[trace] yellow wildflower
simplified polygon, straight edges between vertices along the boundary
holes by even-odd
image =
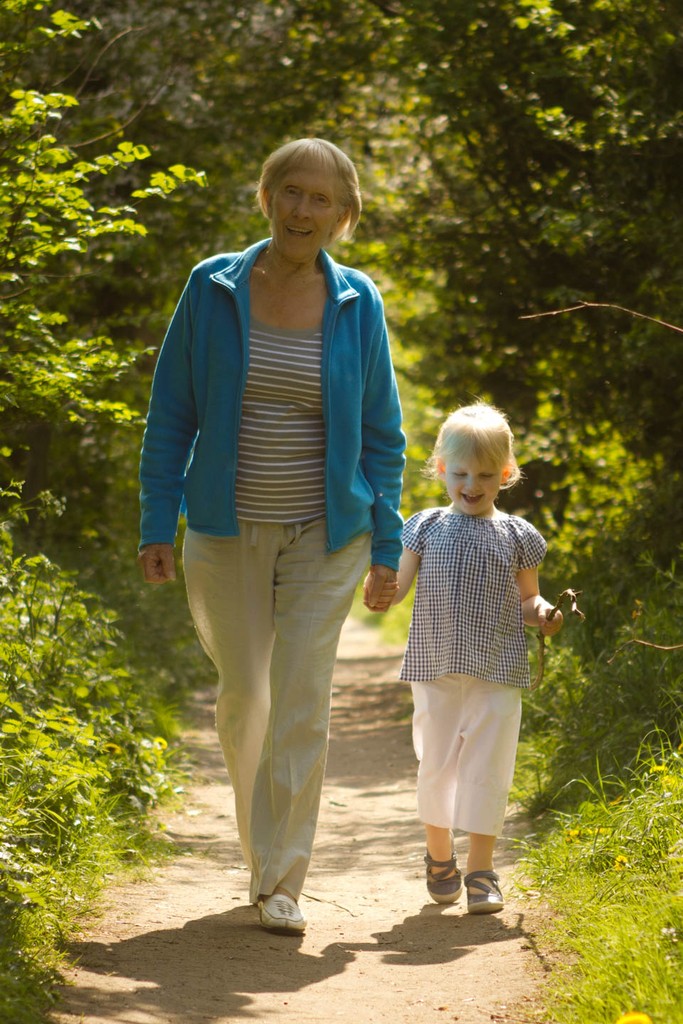
[[[630,1011],[620,1017],[616,1022],[616,1024],[654,1024],[648,1014],[637,1011]]]
[[[626,856],[622,855],[618,855],[615,859],[614,865],[614,869],[618,871],[624,870],[628,865],[628,860]]]
[[[122,753],[122,748],[114,742],[108,742],[103,745],[103,752],[110,754],[118,754]]]

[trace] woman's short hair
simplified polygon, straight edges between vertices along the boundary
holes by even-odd
[[[483,402],[478,402],[452,411],[442,424],[432,453],[427,464],[428,474],[433,477],[439,477],[439,464],[451,461],[471,459],[510,471],[501,487],[510,488],[523,477],[514,453],[514,437],[506,415],[495,407]]]
[[[332,178],[336,198],[346,212],[335,230],[334,239],[350,239],[360,217],[362,205],[360,188],[356,169],[353,163],[345,153],[334,144],[320,138],[303,138],[286,143],[273,152],[264,162],[257,190],[257,198],[261,209],[265,216],[271,218],[267,198],[272,195],[286,175],[296,168],[311,167],[322,170]]]

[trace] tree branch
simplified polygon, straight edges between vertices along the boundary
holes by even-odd
[[[402,9],[394,3],[381,2],[381,0],[371,0],[372,4],[380,10],[386,17],[395,18],[401,17],[403,13]]]
[[[668,646],[664,645],[660,645],[646,641],[634,638],[627,641],[617,649],[610,659],[608,659],[607,664],[611,664],[615,659],[618,654],[631,644],[635,644],[663,651],[669,651],[678,650],[683,648],[683,644],[679,644]]]
[[[653,317],[634,311],[613,303],[589,302],[581,301],[577,305],[560,309],[543,312],[535,314],[530,314],[519,317],[520,320],[526,320],[535,319],[567,313],[582,309],[599,308],[606,308],[618,310],[634,317],[644,319],[679,333],[683,334],[683,328]]]

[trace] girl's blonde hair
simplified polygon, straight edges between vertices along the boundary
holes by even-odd
[[[355,166],[346,154],[334,144],[320,138],[303,138],[286,143],[270,154],[264,162],[256,194],[261,209],[265,216],[270,219],[269,200],[284,178],[294,169],[303,167],[321,170],[330,175],[337,201],[345,210],[345,214],[336,226],[333,240],[350,239],[360,218],[362,203],[359,182]]]
[[[437,479],[440,474],[440,464],[460,460],[474,459],[509,471],[501,487],[509,489],[523,477],[514,453],[514,437],[505,414],[496,408],[484,402],[478,402],[453,411],[442,424],[432,453],[427,464],[428,474]]]

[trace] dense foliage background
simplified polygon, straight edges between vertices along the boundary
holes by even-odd
[[[334,255],[369,272],[384,291],[410,439],[405,512],[440,498],[420,471],[443,412],[475,395],[492,400],[510,413],[527,479],[505,499],[507,508],[530,516],[550,540],[545,589],[579,588],[586,620],[554,644],[543,688],[529,702],[521,767],[533,809],[569,808],[578,800],[572,778],[625,778],[652,737],[675,751],[681,741],[681,653],[622,644],[635,637],[675,648],[680,639],[680,586],[676,565],[681,543],[683,422],[683,206],[683,47],[680,0],[464,0],[450,5],[432,0],[259,0],[178,0],[74,0],[65,11],[53,0],[0,0],[0,487],[2,495],[0,683],[1,773],[9,798],[0,797],[0,859],[11,998],[35,968],[15,951],[59,917],[44,878],[63,871],[62,902],[103,820],[123,822],[112,847],[140,828],[146,807],[174,785],[166,747],[182,697],[207,671],[195,648],[180,586],[146,591],[136,576],[137,458],[155,353],[190,266],[211,252],[236,249],[268,233],[253,198],[263,157],[287,138],[319,134],[341,145],[358,164],[366,205],[355,240]]]

